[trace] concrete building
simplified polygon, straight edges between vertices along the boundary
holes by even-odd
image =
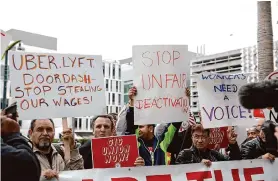
[[[191,67],[191,79],[190,83],[191,87],[191,109],[195,116],[197,116],[199,110],[200,110],[198,102],[197,79],[197,75],[201,73],[206,71],[210,72],[236,74],[240,73],[244,73],[249,75],[248,82],[258,82],[258,65],[257,50],[257,46],[251,46],[240,49],[233,50],[221,53],[205,56],[197,57],[191,61],[190,69]],[[278,67],[278,41],[274,41],[274,63],[276,70]]]
[[[122,75],[121,66],[120,62],[114,61],[109,61],[107,60],[103,62],[104,83],[106,90],[106,97],[107,113],[115,112],[119,112],[124,103],[123,88],[123,84],[121,80]],[[34,52],[54,53],[57,52],[57,38],[26,32],[19,30],[15,30],[13,29],[6,32],[13,37],[11,41],[22,40],[22,43],[14,48],[13,50],[19,51]],[[81,136],[92,136],[92,130],[90,126],[90,121],[93,115],[86,117],[68,118],[68,125],[74,128],[76,133],[76,137]],[[20,122],[21,130],[22,134],[27,135],[31,120],[22,120]],[[54,119],[56,133],[54,138],[58,138],[59,134],[62,130],[62,122],[61,118],[56,118],[58,119]],[[2,101],[3,94],[4,66],[4,61],[1,61],[1,68],[0,87],[1,85],[0,93],[1,103]],[[10,85],[12,83],[8,79],[8,86],[7,97],[10,104],[12,101]]]
[[[129,100],[128,96],[128,92],[131,87],[133,86],[133,73],[132,58],[127,58],[129,59],[121,60],[120,61],[122,65],[122,81],[124,85],[124,91],[123,89],[124,99],[124,104],[127,104]]]

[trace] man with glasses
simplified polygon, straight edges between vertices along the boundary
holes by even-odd
[[[230,152],[229,151],[229,156],[225,156],[217,151],[208,149],[210,130],[208,129],[204,129],[201,124],[196,124],[196,125],[192,127],[192,140],[193,146],[189,149],[185,149],[179,153],[179,154],[176,160],[176,164],[181,164],[200,163],[204,163],[208,168],[211,164],[211,162],[221,161],[232,160],[239,160],[241,159],[240,150],[236,141],[237,135],[234,131],[233,128],[229,128],[228,131],[229,148]]]

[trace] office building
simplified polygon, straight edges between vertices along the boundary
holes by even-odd
[[[127,104],[129,100],[128,96],[128,92],[129,90],[133,85],[133,73],[132,58],[127,58],[129,59],[120,60],[120,62],[122,65],[122,81],[124,85],[124,91],[123,89],[124,99],[124,104]]]

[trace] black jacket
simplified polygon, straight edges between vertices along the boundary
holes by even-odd
[[[92,148],[91,144],[92,144],[91,140],[89,140],[83,144],[79,149],[80,156],[81,155],[82,155],[84,162],[84,169],[89,169],[93,168],[92,155],[91,148]]]
[[[27,140],[18,133],[15,133],[10,135],[2,137],[1,138],[1,180],[4,181],[15,181],[19,180],[34,181],[38,181],[40,180],[41,170],[40,164],[32,149],[29,145]]]
[[[192,141],[191,136],[192,136],[191,131],[191,126],[189,126],[188,129],[182,132],[178,132],[177,130],[172,141],[167,150],[170,154],[171,152],[171,160],[170,164],[173,165],[175,164],[176,160],[177,157],[180,152],[181,151],[185,149],[189,149],[192,145]]]
[[[277,124],[269,120],[266,120],[261,127],[261,129],[263,132],[265,136],[266,141],[264,142],[262,141],[260,137],[258,137],[246,143],[241,146],[241,151],[242,159],[252,159],[261,158],[264,154],[269,153],[277,157],[278,157],[278,153],[277,148],[278,150],[278,145],[277,140],[274,135],[276,125]]]
[[[229,145],[230,152],[229,157],[225,156],[222,154],[214,150],[207,149],[206,151],[202,152],[201,152],[196,148],[193,146],[189,149],[185,149],[179,153],[179,154],[176,160],[176,164],[182,164],[199,163],[203,160],[201,159],[206,159],[211,161],[213,162],[220,161],[235,160],[239,160],[241,159],[240,152],[239,148],[237,144],[232,144],[234,145]]]
[[[254,139],[249,141],[244,144],[242,144],[241,149],[241,153],[242,159],[254,159],[261,158],[264,154],[269,153],[273,154],[274,156],[278,157],[278,152],[274,150],[268,149],[266,149],[266,146],[264,142],[258,137]]]

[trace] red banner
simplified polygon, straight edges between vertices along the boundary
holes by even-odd
[[[125,167],[130,167],[134,166],[134,163],[138,155],[137,139],[135,135],[130,135],[132,136],[121,136],[102,138],[97,138],[92,139],[92,154],[93,164],[94,168],[104,168]]]

